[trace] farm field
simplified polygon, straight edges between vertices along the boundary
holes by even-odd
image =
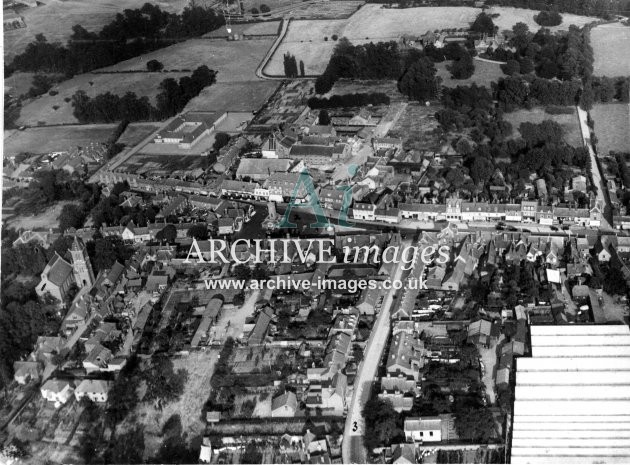
[[[46,153],[58,151],[69,151],[79,146],[84,146],[92,142],[106,142],[112,134],[116,126],[115,124],[96,124],[90,125],[55,127],[28,128],[23,131],[11,131],[9,135],[4,138],[4,152],[7,156],[17,154],[23,152],[29,152]]]
[[[598,140],[598,151],[599,155],[607,155],[610,151],[625,152],[630,152],[630,105],[626,103],[614,103],[612,104],[598,104],[594,106],[590,113],[595,124],[594,131]]]
[[[200,39],[193,39],[183,42],[134,58],[119,63],[103,69],[100,71],[145,71],[147,61],[155,59],[164,64],[165,69],[193,69],[202,65],[218,71],[217,82],[230,82],[256,80],[255,70],[273,43],[273,39],[256,39],[241,41],[223,41]],[[172,77],[172,73],[153,73],[163,78]]]
[[[563,128],[563,137],[566,143],[574,147],[579,147],[583,145],[581,133],[578,118],[575,110],[570,114],[552,115],[545,112],[543,108],[535,108],[531,110],[519,110],[504,114],[504,119],[512,124],[513,128],[513,138],[519,134],[518,128],[522,122],[540,123],[545,120],[554,120]]]
[[[534,17],[539,11],[526,9],[507,7],[492,7],[487,10],[488,15],[499,14],[498,18],[493,18],[494,24],[498,26],[499,30],[510,29],[515,23],[522,22],[528,25],[530,31],[534,32],[542,27],[534,21]],[[560,25],[547,28],[553,31],[564,30],[568,30],[570,25],[575,25],[581,27],[594,21],[599,21],[599,18],[593,17],[562,13],[563,22]]]
[[[18,124],[36,126],[41,122],[45,124],[73,124],[78,122],[72,114],[73,110],[71,102],[65,102],[65,98],[71,98],[77,90],[84,90],[88,96],[94,97],[98,94],[109,92],[121,95],[129,91],[134,92],[139,96],[148,96],[151,102],[155,104],[155,98],[159,92],[158,88],[161,81],[167,77],[178,78],[191,73],[168,73],[168,75],[160,73],[139,73],[114,75],[108,74],[87,74],[78,75],[71,79],[58,84],[53,88],[59,95],[52,96],[45,94],[27,103],[22,107]],[[59,106],[56,110],[52,106]]]
[[[127,127],[117,142],[125,145],[128,147],[132,147],[138,144],[162,126],[158,123],[153,124],[149,123],[130,123]]]
[[[591,30],[591,43],[593,48],[594,60],[594,75],[599,76],[608,76],[610,77],[630,75],[630,27],[620,25],[619,23],[599,26]]]
[[[32,42],[37,34],[43,33],[49,42],[60,42],[65,43],[72,33],[72,27],[79,24],[91,32],[96,32],[111,21],[117,13],[121,13],[125,9],[132,9],[139,8],[147,1],[143,0],[124,0],[96,2],[88,0],[47,0],[45,4],[32,8],[23,9],[20,13],[28,27],[4,32],[4,50],[5,58],[10,57],[23,52],[27,45]],[[169,12],[177,13],[181,12],[188,2],[187,0],[158,0],[152,3]]]
[[[323,1],[319,0],[311,1],[281,0],[247,0],[243,2],[245,14],[251,16],[251,9],[255,8],[260,11],[262,5],[267,5],[271,11],[263,16],[268,17],[273,17],[277,18],[289,16],[294,18],[333,19],[348,17],[358,9],[365,2],[361,0]]]
[[[453,79],[450,72],[446,68],[451,62],[436,63],[437,75],[442,78],[442,84],[447,87],[455,87],[459,85],[469,85],[474,83],[488,87],[490,87],[491,83],[498,81],[498,79],[505,76],[501,69],[501,65],[497,63],[492,63],[479,60],[474,60],[475,70],[474,74],[470,78],[461,80]]]
[[[200,95],[191,100],[184,111],[215,111],[221,113],[225,111],[253,111],[258,109],[268,100],[278,87],[279,81],[246,81],[229,83],[227,82],[221,82],[203,90]]]
[[[280,20],[273,20],[271,21],[266,21],[255,23],[232,24],[231,27],[232,34],[257,35],[277,35],[279,30]],[[222,27],[204,35],[203,37],[227,37],[228,35],[226,28]]]

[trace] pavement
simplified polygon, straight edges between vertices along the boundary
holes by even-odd
[[[390,314],[394,301],[395,290],[391,289],[386,296],[365,349],[364,358],[360,365],[355,379],[353,396],[347,414],[342,445],[342,455],[343,463],[367,463],[367,452],[363,443],[363,436],[365,429],[365,422],[362,414],[364,406],[369,399],[372,387],[390,332]],[[392,280],[400,280],[403,273],[400,261],[392,274]],[[411,245],[411,241],[407,241],[400,248]]]

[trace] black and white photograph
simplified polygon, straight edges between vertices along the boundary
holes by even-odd
[[[3,119],[0,270],[0,465],[274,464],[630,464],[630,0],[3,0]]]

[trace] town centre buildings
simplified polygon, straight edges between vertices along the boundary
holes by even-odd
[[[531,326],[532,358],[518,358],[517,365],[511,459],[512,464],[537,463],[630,463],[630,328],[625,325],[566,325],[562,326]]]

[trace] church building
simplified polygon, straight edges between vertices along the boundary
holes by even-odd
[[[72,284],[76,284],[80,288],[93,286],[94,280],[94,275],[85,245],[76,235],[70,249],[72,264],[57,253],[54,255],[41,274],[41,280],[36,289],[37,294],[42,296],[48,293],[57,299],[63,302],[68,291]]]

